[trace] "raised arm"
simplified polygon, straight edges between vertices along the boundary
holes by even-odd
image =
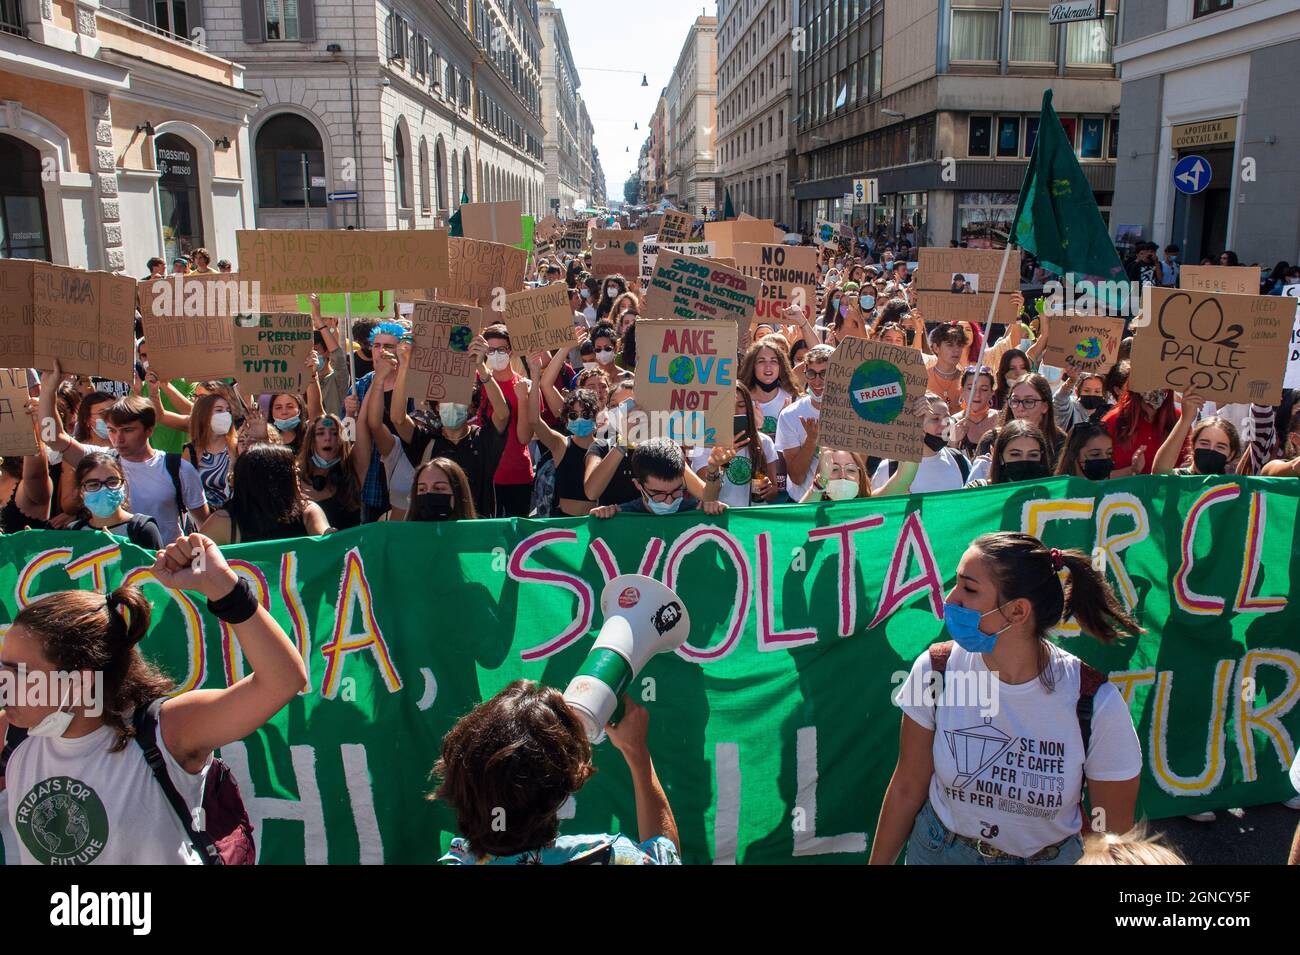
[[[542,395],[552,414],[558,418],[562,412],[565,396],[561,393],[556,384],[560,373],[564,365],[563,352],[557,351],[552,356],[540,376]]]
[[[64,460],[70,468],[74,468],[90,449],[76,441],[64,430],[60,416],[55,412],[55,398],[57,389],[62,377],[57,359],[54,359],[54,369],[42,372],[40,393],[38,403],[38,430],[48,446],[64,455]],[[46,434],[53,434],[50,438],[46,439]]]
[[[1190,429],[1205,402],[1204,398],[1192,392],[1182,394],[1181,415],[1157,452],[1152,465],[1151,474],[1171,474],[1177,466]]]
[[[169,396],[173,393],[180,394],[169,383],[162,380],[151,370],[146,373],[147,382],[150,386],[148,398],[155,409],[156,424],[188,433],[190,426],[189,411],[193,405],[187,401],[186,414],[181,414],[166,409],[162,403],[162,395],[166,390]]]
[[[550,452],[556,463],[562,458],[567,448],[566,436],[552,429],[543,419],[540,412],[541,394],[545,386],[545,372],[539,381],[535,381],[529,391],[526,403],[526,414],[532,433]]]
[[[317,365],[315,351],[312,350],[305,362],[305,372],[307,380],[306,392],[309,420],[315,420],[323,414],[323,398],[320,385],[319,372]]]
[[[884,485],[878,490],[873,492],[872,497],[899,496],[904,496],[911,493],[911,487],[919,468],[919,462],[903,462],[899,461],[894,473]]]
[[[395,438],[383,422],[384,406],[383,399],[386,383],[396,373],[396,359],[383,352],[375,357],[375,371],[371,386],[363,403],[363,416],[369,437],[382,457],[387,456],[392,447]],[[394,394],[394,404],[398,397]]]

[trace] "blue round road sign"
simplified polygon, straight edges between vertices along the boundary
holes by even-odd
[[[1184,194],[1195,195],[1203,191],[1208,187],[1212,174],[1212,168],[1209,162],[1203,157],[1196,155],[1188,155],[1179,160],[1175,166],[1173,176],[1176,189]]]

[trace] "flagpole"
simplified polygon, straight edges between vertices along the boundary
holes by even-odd
[[[1011,250],[1014,244],[1009,235],[1003,255],[994,292],[991,300],[978,359],[975,364],[975,373],[972,377],[971,387],[965,407],[968,415],[972,403],[984,357],[989,345],[989,338],[999,296],[1002,289],[1005,273]],[[1014,319],[1019,321],[1019,314]]]

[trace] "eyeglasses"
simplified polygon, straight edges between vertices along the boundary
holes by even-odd
[[[82,491],[88,493],[94,493],[99,491],[104,488],[115,490],[122,488],[125,485],[123,479],[119,477],[112,477],[103,481],[92,479],[86,481],[81,484]]]
[[[1038,398],[1010,398],[1008,404],[1014,408],[1019,408],[1023,410],[1032,410],[1041,403],[1042,399]]]
[[[487,354],[500,354],[509,355],[511,351],[510,346],[506,346],[502,347],[489,347]]]
[[[684,484],[677,486],[674,490],[658,492],[645,489],[645,494],[650,500],[662,503],[668,503],[683,497],[684,493]]]
[[[804,377],[808,379],[822,379],[826,377],[828,373],[828,368],[817,371],[809,369],[805,369],[804,373]]]

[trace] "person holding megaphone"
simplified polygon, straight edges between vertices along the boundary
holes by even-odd
[[[608,582],[600,598],[605,622],[589,654],[564,693],[529,680],[517,680],[462,718],[443,739],[441,754],[433,773],[442,780],[432,798],[447,801],[456,812],[459,833],[440,862],[451,864],[680,864],[679,837],[671,808],[657,776],[646,741],[649,712],[623,693],[652,656],[679,648],[689,636],[689,617],[676,593],[652,578],[625,574]],[[559,810],[594,774],[592,747],[607,735],[626,761],[633,783],[639,843],[621,834],[559,835]]]

